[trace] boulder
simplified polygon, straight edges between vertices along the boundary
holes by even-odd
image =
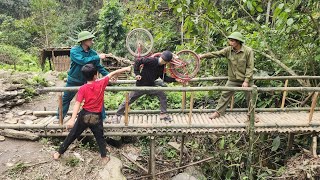
[[[122,174],[121,170],[123,165],[122,164],[121,160],[113,156],[110,156],[110,160],[99,173],[99,179],[102,180],[126,180],[126,177]]]

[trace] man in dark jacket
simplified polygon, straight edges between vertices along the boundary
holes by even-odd
[[[168,82],[176,82],[175,78],[168,77],[164,71],[165,65],[171,61],[173,56],[170,51],[164,51],[160,57],[149,57],[140,59],[135,61],[134,68],[135,77],[136,81],[136,86],[155,86],[155,80],[160,77],[163,81]],[[160,108],[161,112],[160,117],[161,120],[171,121],[171,118],[167,114],[167,99],[165,93],[162,91],[132,91],[129,95],[129,104],[131,104],[140,97],[144,95],[150,95],[157,96],[160,101]],[[125,108],[125,101],[119,106],[116,118],[111,121],[115,123],[119,123],[122,115],[124,114]],[[142,71],[140,68],[142,64],[143,66]]]
[[[71,48],[70,53],[71,64],[68,73],[66,87],[81,86],[87,82],[82,73],[81,69],[84,65],[89,64],[93,64],[97,68],[98,72],[104,76],[108,75],[109,73],[100,63],[100,59],[105,59],[107,54],[97,54],[97,52],[92,49],[94,35],[88,31],[83,31],[78,34],[78,39],[77,41],[79,44]],[[62,98],[63,104],[63,118],[65,117],[69,109],[70,103],[76,94],[78,92],[70,91],[65,91]],[[102,114],[102,119],[106,119],[105,110],[103,107]],[[58,109],[57,120],[59,117],[59,111]]]

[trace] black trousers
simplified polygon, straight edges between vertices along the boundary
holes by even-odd
[[[129,93],[129,105],[133,103],[135,101],[140,97],[144,95],[158,96],[157,97],[159,98],[160,102],[160,109],[161,113],[166,113],[167,111],[167,99],[166,94],[162,91],[133,91]],[[123,101],[121,105],[119,107],[116,113],[117,116],[123,115],[125,110],[125,101]]]
[[[72,142],[81,135],[83,131],[89,127],[92,132],[94,135],[98,145],[101,156],[102,157],[106,157],[107,152],[106,151],[106,143],[104,137],[103,124],[101,116],[101,113],[93,113],[83,109],[79,112],[77,120],[74,126],[64,141],[61,145],[59,149],[59,154],[63,154],[67,149]]]

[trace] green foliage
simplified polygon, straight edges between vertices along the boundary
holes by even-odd
[[[6,69],[12,69],[12,68],[19,71],[39,71],[41,70],[38,64],[38,58],[35,56],[25,52],[22,50],[16,47],[8,45],[0,44],[0,64],[2,64],[1,68]]]
[[[97,32],[98,30],[97,37],[98,35],[97,42],[97,48],[102,51],[106,53],[112,53],[119,56],[124,56],[126,52],[125,47],[126,30],[123,26],[122,23],[124,16],[124,11],[121,4],[120,4],[118,0],[111,0],[105,2],[103,7],[100,11],[98,24],[97,27]]]
[[[67,72],[61,72],[58,74],[58,78],[61,80],[65,80],[63,79],[67,78],[68,75]]]
[[[77,166],[80,162],[80,160],[78,158],[74,157],[68,157],[66,160],[66,165],[72,167],[73,167]]]
[[[23,172],[27,169],[27,166],[23,163],[18,163],[14,165],[9,171],[9,175],[12,176],[16,176]]]

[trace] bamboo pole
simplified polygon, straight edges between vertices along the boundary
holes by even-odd
[[[191,93],[190,104],[189,119],[188,124],[191,125],[192,119],[192,113],[194,101],[194,93],[193,92]]]
[[[184,147],[185,137],[183,134],[181,141],[180,153],[179,166],[180,168],[182,165],[182,160],[184,152]]]
[[[60,92],[58,96],[59,100],[59,124],[62,125],[63,125],[63,108],[62,95],[62,91],[61,94]]]
[[[289,80],[306,79],[320,79],[320,76],[263,76],[261,77],[253,77],[253,80]],[[208,77],[194,78],[189,81],[190,82],[194,82],[211,81],[215,81],[228,80],[228,77],[226,76],[221,76],[219,77]],[[136,82],[136,80],[118,80],[115,82],[110,82],[110,84],[135,84]]]
[[[310,108],[306,107],[298,107],[296,108],[282,108],[284,109],[278,108],[256,108],[256,112],[283,112],[302,111],[310,111]],[[133,110],[129,111],[129,114],[156,114],[160,113],[160,110]],[[56,111],[35,111],[34,110],[33,115],[38,116],[55,115],[56,113]],[[195,113],[207,113],[215,111],[215,109],[193,109],[192,112]],[[231,109],[227,109],[226,112],[247,112],[247,108],[236,108],[232,110]],[[186,113],[190,111],[188,110],[181,111],[180,109],[168,109],[167,113],[177,113],[181,112]],[[116,114],[116,111],[106,111],[107,114],[110,115]],[[320,107],[315,107],[315,111],[320,111]],[[71,115],[72,113],[72,111],[68,111],[68,113],[66,114]]]
[[[111,86],[107,86],[105,90],[108,91],[115,91],[113,92],[122,91],[171,91],[180,92],[189,91],[209,91],[213,90],[220,91],[250,91],[253,89],[250,87],[233,87],[219,86],[199,87],[164,87],[144,86],[131,86],[121,87]],[[44,92],[54,92],[73,91],[79,91],[77,90],[81,87],[44,87],[37,90],[41,93]]]
[[[288,152],[292,149],[294,138],[294,133],[289,133],[288,138],[287,148],[287,152]]]
[[[286,98],[287,94],[287,91],[284,91],[283,94],[281,106],[281,108],[284,108]],[[284,87],[286,88],[288,85],[288,80],[289,79],[285,80],[285,84]]]
[[[311,151],[314,158],[318,158],[317,151],[317,135],[315,134],[313,134],[312,138]]]
[[[248,128],[249,140],[249,147],[247,165],[247,173],[250,180],[254,179],[253,178],[253,167],[252,163],[253,157],[254,136],[255,124],[255,110],[258,93],[257,88],[257,86],[253,86],[253,88],[251,100],[249,108],[249,113],[248,111],[249,117],[249,124]]]
[[[188,92],[197,91],[213,91],[211,90],[220,91],[251,91],[254,89],[251,87],[232,87],[220,86],[198,87],[158,87],[142,86],[118,87],[112,86],[108,86],[107,88],[106,86],[106,91],[115,91],[113,92],[122,91],[138,91],[136,90],[145,91],[167,91],[184,92],[184,91]],[[258,92],[266,92],[285,91],[298,91],[307,92],[320,91],[320,87],[268,87],[259,87],[257,88]],[[78,91],[79,87],[46,87],[38,89],[38,92],[42,93],[43,92],[53,92],[74,91]]]
[[[234,96],[233,94],[230,102],[230,110],[233,110],[234,106]]]
[[[312,99],[312,102],[309,115],[309,123],[311,123],[313,117],[314,111],[315,108],[317,103],[318,95],[319,92],[315,92]]]
[[[125,108],[125,126],[128,126],[128,122],[129,116],[128,117],[129,111],[129,93],[126,93],[126,97]]]
[[[149,173],[152,177],[153,180],[157,179],[156,178],[155,173],[156,169],[155,164],[155,137],[153,136],[149,137],[151,138],[150,145],[150,160],[149,169]]]
[[[181,110],[184,111],[186,106],[186,92],[184,92],[186,91],[182,92],[182,106]],[[187,85],[184,83],[183,86],[184,87]]]

